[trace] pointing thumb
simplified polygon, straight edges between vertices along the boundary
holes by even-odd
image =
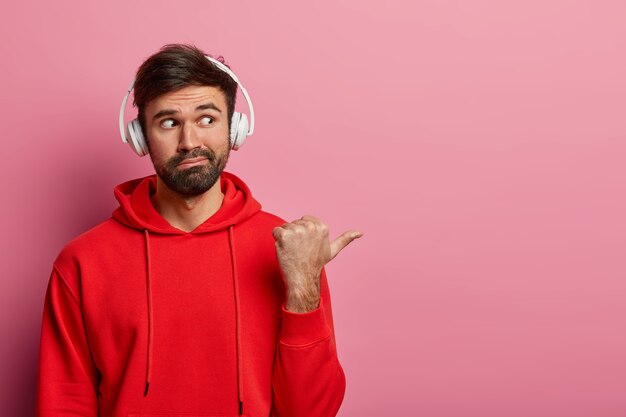
[[[345,232],[338,237],[330,243],[331,260],[335,258],[338,253],[354,240],[359,238],[364,235],[361,231],[351,230]]]

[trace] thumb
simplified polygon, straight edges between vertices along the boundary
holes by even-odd
[[[354,240],[363,236],[362,232],[354,230],[350,230],[345,232],[338,237],[330,243],[330,260],[334,259],[338,253]]]

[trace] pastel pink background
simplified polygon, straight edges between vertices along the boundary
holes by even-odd
[[[257,111],[257,130],[241,151],[233,155],[228,169],[245,179],[265,208],[290,220],[310,212],[328,221],[334,236],[348,228],[360,228],[366,233],[329,265],[340,358],[349,379],[341,417],[398,416],[443,417],[614,417],[626,415],[626,3],[619,0],[546,0],[314,1],[118,1],[97,2],[59,0],[52,2],[15,1],[4,5],[0,36],[2,114],[2,236],[0,408],[3,416],[32,416],[43,298],[53,259],[68,240],[106,218],[116,206],[111,188],[120,181],[152,173],[150,160],[136,158],[118,137],[117,112],[127,86],[140,62],[167,42],[193,42],[210,53],[224,55],[249,91]]]

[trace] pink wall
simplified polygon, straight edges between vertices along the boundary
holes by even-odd
[[[111,188],[120,181],[152,172],[149,160],[136,158],[118,137],[116,117],[126,87],[141,60],[167,42],[192,42],[211,53],[224,55],[251,93],[258,114],[257,131],[240,153],[233,155],[229,169],[245,179],[265,208],[290,219],[309,213],[325,218],[336,235],[347,228],[360,227],[367,235],[345,250],[328,268],[334,300],[339,351],[349,382],[341,417],[407,416],[440,417],[609,417],[626,415],[626,162],[626,2],[615,0],[533,0],[529,1],[449,0],[365,2],[361,0],[307,2],[281,1],[120,1],[94,2],[58,0],[53,2],[14,1],[4,7],[0,32],[2,112],[2,236],[0,408],[3,416],[27,416],[33,413],[35,373],[43,297],[53,259],[67,240],[109,216],[115,205]]]

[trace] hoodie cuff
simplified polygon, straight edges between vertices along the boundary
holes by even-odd
[[[280,343],[286,345],[297,347],[305,346],[325,339],[330,336],[330,329],[326,321],[326,317],[323,306],[323,300],[320,299],[320,304],[318,308],[306,313],[296,313],[286,310],[285,305],[282,306],[282,325]]]

